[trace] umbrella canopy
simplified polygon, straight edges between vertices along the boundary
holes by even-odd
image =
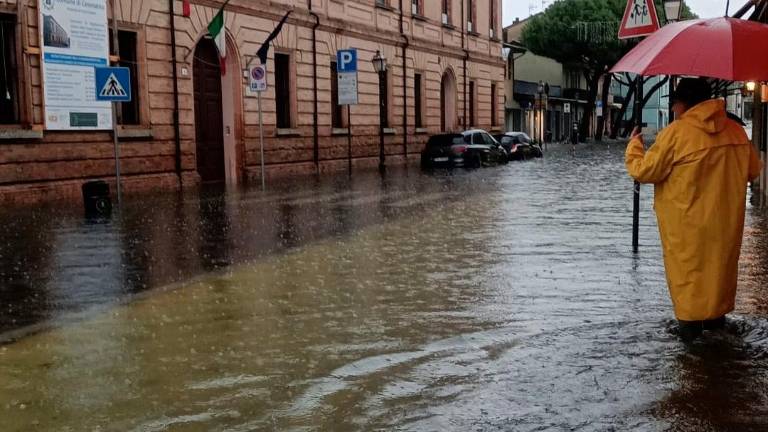
[[[647,76],[662,75],[686,75],[708,77],[734,81],[768,81],[768,57],[763,53],[768,43],[768,25],[734,18],[723,18],[691,20],[674,23],[664,27],[649,36],[628,53],[612,68],[611,72],[629,72]]]

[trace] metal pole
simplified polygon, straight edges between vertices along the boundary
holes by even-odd
[[[347,105],[347,128],[348,160],[348,172],[350,177],[352,174],[352,137],[351,130],[352,126],[351,121],[351,105]]]
[[[120,168],[119,137],[118,139],[117,113],[118,103],[113,101],[112,106],[112,118],[113,140],[114,145],[115,167],[116,178],[117,200],[119,206],[122,201],[121,181]]]
[[[384,108],[385,104],[384,83],[384,71],[379,72],[379,95],[380,99],[379,108],[380,113],[379,136],[380,145],[379,158],[379,168],[382,172],[385,168],[385,162],[384,139],[384,125],[385,119]]]
[[[116,102],[112,102],[112,126],[115,161],[116,185],[118,206],[120,206],[122,202],[120,167],[119,144],[117,117],[117,110],[120,105]],[[111,0],[112,26],[112,31],[113,53],[119,59],[120,52],[119,51],[118,27],[116,13],[115,0]]]
[[[638,253],[639,249],[639,222],[640,200],[640,182],[635,181],[633,191],[633,222],[632,241],[633,253]],[[643,87],[643,77],[639,75],[637,77],[637,83],[636,96],[634,112],[636,125],[642,131],[643,116],[642,113]]]
[[[263,129],[262,107],[261,100],[261,90],[257,94],[258,107],[259,119],[259,128],[260,150],[261,176],[262,190],[265,190],[265,169],[264,152]]]

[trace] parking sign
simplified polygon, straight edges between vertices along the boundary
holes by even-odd
[[[357,53],[356,49],[347,49],[337,51],[338,101],[338,105],[356,105],[358,102],[358,87],[357,64]]]

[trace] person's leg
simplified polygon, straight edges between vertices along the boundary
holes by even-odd
[[[703,326],[704,330],[717,330],[725,328],[726,320],[725,315],[722,316],[714,319],[706,320],[703,322]]]
[[[687,343],[691,342],[697,338],[702,335],[703,329],[703,321],[690,321],[678,320],[679,326],[679,336],[682,341]]]

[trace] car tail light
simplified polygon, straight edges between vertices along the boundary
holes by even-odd
[[[462,145],[460,146],[454,146],[452,149],[454,153],[458,154],[462,154],[466,152],[468,147],[466,145]]]
[[[516,144],[512,146],[511,151],[512,152],[516,152],[518,149],[518,144]]]

